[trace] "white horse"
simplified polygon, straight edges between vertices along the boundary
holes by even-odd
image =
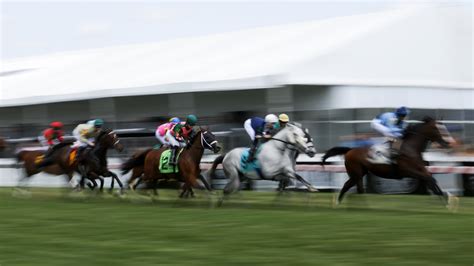
[[[224,197],[228,197],[232,193],[238,190],[242,179],[259,179],[280,181],[279,189],[282,190],[286,187],[291,179],[295,179],[307,186],[309,191],[318,191],[311,184],[302,177],[296,173],[295,167],[296,163],[296,152],[302,152],[312,157],[316,154],[316,150],[307,129],[302,129],[300,124],[290,123],[260,147],[256,155],[259,165],[258,169],[245,169],[242,155],[248,152],[248,148],[236,148],[227,153],[220,156],[215,159],[209,173],[212,179],[215,177],[215,171],[217,166],[222,163],[224,172],[229,181],[224,188]]]

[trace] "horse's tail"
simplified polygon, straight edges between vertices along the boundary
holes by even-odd
[[[152,149],[148,149],[146,150],[141,152],[137,154],[135,154],[121,166],[122,174],[123,175],[127,174],[129,171],[138,166],[140,166],[144,165],[145,160],[146,156]]]
[[[214,161],[210,169],[209,170],[209,175],[211,179],[216,178],[215,171],[218,165],[222,163],[226,155],[227,154],[223,154],[219,156],[214,160]]]
[[[346,147],[336,147],[332,148],[325,153],[322,158],[321,163],[323,166],[326,162],[326,161],[329,157],[333,157],[333,156],[346,154],[348,151],[352,150],[352,148]]]

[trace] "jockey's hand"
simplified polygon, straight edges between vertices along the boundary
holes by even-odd
[[[267,134],[266,133],[263,137],[266,139],[270,139],[272,136],[273,135]]]
[[[398,139],[395,137],[387,137],[387,141],[389,142],[393,142],[392,143],[397,141]]]
[[[96,145],[94,143],[90,142],[87,144],[91,147],[94,147]]]

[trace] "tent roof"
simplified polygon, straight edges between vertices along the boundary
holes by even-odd
[[[472,46],[472,15],[470,10],[459,7],[427,7],[414,9],[398,9],[390,11],[254,29],[206,36],[152,43],[67,52],[27,58],[20,58],[1,62],[0,79],[0,106],[6,106],[107,97],[185,92],[279,87],[289,84],[386,86],[413,86],[473,89]]]

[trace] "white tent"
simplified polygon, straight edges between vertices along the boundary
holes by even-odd
[[[181,39],[163,42],[60,53],[36,57],[15,59],[1,62],[0,79],[0,106],[10,106],[106,97],[200,91],[231,90],[281,87],[288,84],[421,87],[462,90],[460,97],[473,97],[473,71],[472,10],[454,6],[391,10],[385,12],[343,17],[279,26],[267,27],[201,37]]]

